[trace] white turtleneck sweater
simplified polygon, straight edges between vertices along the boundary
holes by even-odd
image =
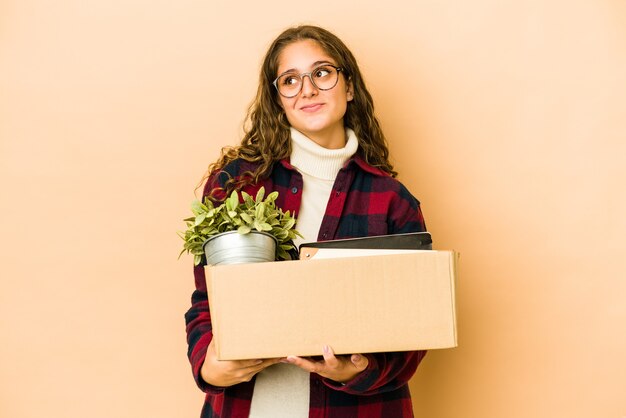
[[[292,148],[290,162],[303,176],[302,200],[296,226],[305,239],[296,239],[296,246],[303,242],[316,241],[321,224],[336,176],[345,163],[358,149],[358,141],[354,132],[350,129],[346,129],[346,146],[340,149],[325,149],[295,129],[291,128]],[[278,363],[259,373],[256,377],[249,418],[306,418],[309,414],[309,373],[291,364]]]

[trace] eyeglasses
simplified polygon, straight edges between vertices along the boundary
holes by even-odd
[[[281,75],[273,81],[273,85],[282,96],[286,98],[292,98],[299,94],[302,88],[304,77],[308,77],[313,85],[320,90],[329,90],[335,87],[338,81],[338,74],[343,68],[328,64],[324,64],[317,67],[310,72],[301,74],[287,73]]]

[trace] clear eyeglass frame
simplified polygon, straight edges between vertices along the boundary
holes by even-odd
[[[304,77],[308,77],[314,87],[320,90],[325,91],[330,90],[335,87],[338,83],[339,77],[339,72],[345,70],[341,67],[330,64],[323,64],[316,67],[309,72],[306,73],[296,74],[285,73],[278,76],[272,83],[280,95],[286,98],[292,98],[298,95],[301,91],[304,84]],[[333,68],[337,72],[335,81],[332,86],[326,88],[322,88],[316,84],[312,75],[313,74],[320,69],[325,67],[329,67]],[[281,77],[288,76],[286,75],[290,75],[299,79],[299,87],[295,93],[291,95],[287,95],[282,92],[281,91],[278,85],[278,82]]]

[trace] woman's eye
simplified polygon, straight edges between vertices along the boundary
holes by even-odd
[[[289,86],[296,85],[298,82],[298,78],[295,76],[284,76],[282,80],[282,84],[285,85]]]
[[[314,77],[319,78],[321,78],[327,76],[331,73],[331,70],[327,68],[318,68],[314,73]]]

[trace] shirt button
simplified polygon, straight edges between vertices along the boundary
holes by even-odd
[[[293,187],[291,190],[292,193],[295,194],[298,192],[298,188],[297,187]]]

